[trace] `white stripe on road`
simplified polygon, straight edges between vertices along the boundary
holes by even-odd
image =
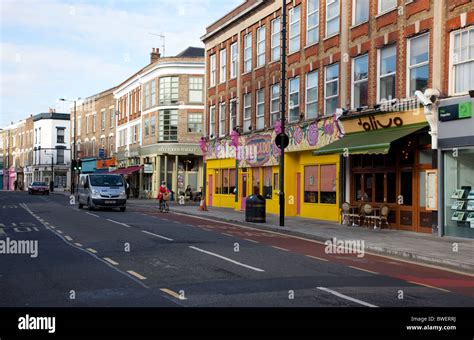
[[[230,237],[234,237],[235,236],[227,233],[222,233],[220,234],[225,235]]]
[[[127,271],[127,272],[132,275],[136,277],[141,280],[146,280],[146,277],[143,276],[139,274],[134,271],[130,270]]]
[[[115,220],[107,219],[107,221],[111,221],[110,222],[118,224],[126,227],[131,228],[131,226],[127,225],[127,224],[116,221]]]
[[[152,235],[156,237],[164,239],[169,241],[173,241],[173,239],[163,236],[156,234],[143,230],[142,231],[142,232],[147,234]]]
[[[323,287],[317,287],[317,289],[327,292],[342,298],[359,304],[363,305],[367,307],[378,307],[378,306],[371,304],[355,298],[350,297],[346,295],[342,294],[330,289]]]
[[[85,213],[87,214],[98,218],[101,216],[98,216],[98,215],[87,212]]]
[[[88,251],[95,254],[98,253],[95,249],[91,248],[87,248]]]
[[[77,246],[80,247],[84,246],[80,243],[73,243]]]
[[[104,257],[103,259],[110,263],[114,265],[119,265],[119,263],[107,257]]]
[[[72,241],[73,240],[70,236],[66,235],[65,234],[64,238],[69,241]]]
[[[272,246],[273,248],[285,251],[290,251],[288,249],[279,247],[277,246]]]
[[[198,251],[204,253],[214,256],[227,261],[244,267],[258,272],[264,272],[264,270],[259,268],[253,267],[239,262],[223,256],[204,250],[193,246],[190,246],[190,248]]]
[[[253,243],[258,243],[260,242],[250,239],[246,238],[245,240],[246,240]]]

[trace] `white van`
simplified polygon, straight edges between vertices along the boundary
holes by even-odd
[[[127,184],[122,175],[114,174],[98,174],[81,174],[79,183],[78,196],[79,209],[82,209],[86,204],[89,210],[92,210],[96,208],[113,208],[118,207],[122,211],[126,211],[126,200],[127,202],[126,188]]]

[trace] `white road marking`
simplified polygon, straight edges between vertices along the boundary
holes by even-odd
[[[124,223],[109,219],[107,219],[107,221],[111,221],[110,222],[118,224],[126,227],[130,228],[132,227]]]
[[[164,239],[169,241],[173,241],[173,239],[163,236],[156,234],[143,230],[142,231],[142,232],[156,237]]]
[[[450,291],[445,289],[429,285],[413,281],[408,281],[408,282],[416,285],[420,285],[425,287],[439,290],[446,292],[450,292]]]
[[[64,238],[69,241],[72,241],[73,240],[70,236],[66,235],[65,234]]]
[[[77,246],[80,247],[84,246],[80,243],[73,243]]]
[[[323,258],[318,257],[310,255],[305,255],[308,257],[319,260],[328,262],[328,260]]]
[[[253,243],[258,243],[260,242],[250,239],[244,239],[246,240]]]
[[[363,301],[340,293],[330,289],[323,287],[317,287],[317,289],[324,291],[339,297],[356,303],[363,305],[367,307],[379,307],[377,306]]]
[[[354,269],[361,270],[359,271],[364,271],[369,273],[378,275],[379,273],[365,269],[359,267],[353,266],[348,266]]]
[[[91,248],[87,248],[86,250],[90,251],[90,252],[95,254],[98,253],[95,249]]]
[[[98,218],[101,216],[98,216],[98,215],[87,212],[85,213],[87,214]]]
[[[277,246],[272,246],[273,248],[285,251],[290,251],[288,249],[279,247]]]
[[[145,280],[147,278],[131,270],[128,270],[127,272],[132,275],[136,277],[141,280]]]
[[[222,233],[220,234],[225,235],[230,237],[234,237],[235,236],[227,233]]]
[[[58,233],[62,234],[64,233],[60,230],[57,230]]]
[[[262,269],[247,265],[242,263],[223,256],[198,248],[193,246],[189,246],[190,248],[203,253],[214,256],[227,261],[244,267],[258,272],[264,272],[264,270]]]
[[[113,265],[119,265],[119,263],[107,257],[102,258]]]

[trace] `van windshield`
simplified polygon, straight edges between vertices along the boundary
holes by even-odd
[[[121,176],[119,175],[92,175],[94,176],[90,176],[90,181],[92,186],[107,186],[116,187],[123,186],[123,180]]]

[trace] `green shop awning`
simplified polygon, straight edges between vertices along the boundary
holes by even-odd
[[[360,132],[349,134],[340,139],[317,150],[313,151],[313,155],[334,154],[338,154],[342,153],[346,150],[351,154],[388,154],[392,142],[418,131],[428,126],[428,123],[423,123],[404,127],[393,128],[366,132]]]

